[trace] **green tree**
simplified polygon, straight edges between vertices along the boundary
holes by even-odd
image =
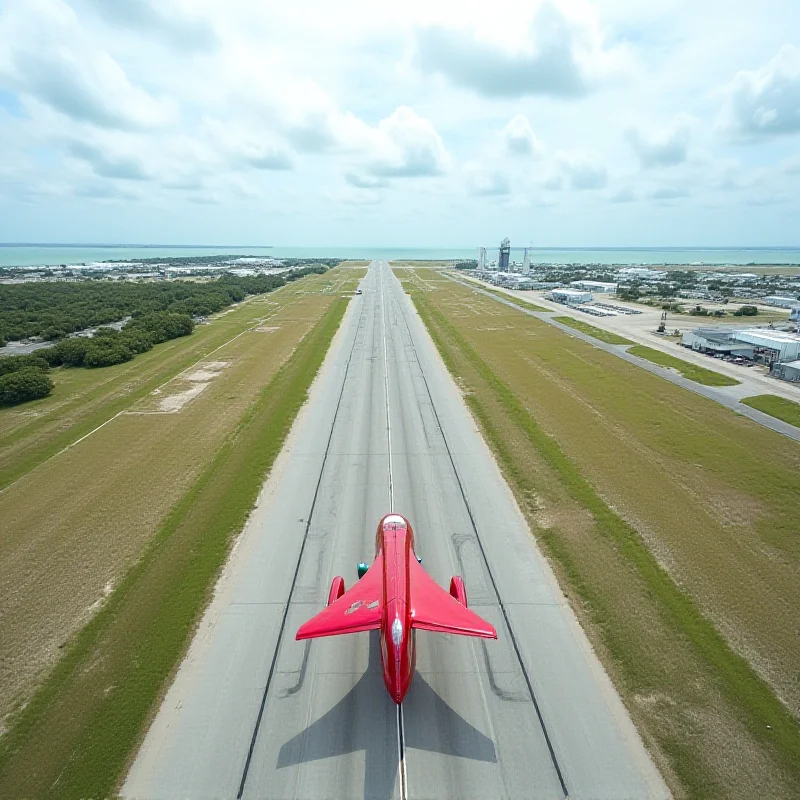
[[[52,390],[54,385],[49,376],[41,369],[34,367],[29,367],[21,370],[0,376],[0,405],[6,406],[13,405],[47,396]]]

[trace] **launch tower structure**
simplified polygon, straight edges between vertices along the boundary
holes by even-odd
[[[506,238],[502,240],[500,245],[498,266],[499,272],[508,272],[510,263],[510,240]]]

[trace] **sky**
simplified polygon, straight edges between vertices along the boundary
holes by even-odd
[[[493,246],[506,235],[515,246],[800,246],[800,6],[798,0],[527,0],[405,0],[401,4],[358,0],[0,0],[0,242],[104,242],[238,245],[452,247]]]

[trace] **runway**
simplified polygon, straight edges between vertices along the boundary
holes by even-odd
[[[122,795],[128,798],[481,798],[658,798],[670,796],[554,579],[460,395],[407,296],[385,262],[374,262],[351,304],[331,350],[220,581],[213,600],[125,782]],[[417,675],[399,714],[383,688],[376,633],[296,643],[293,636],[299,625],[323,607],[332,577],[342,574],[348,588],[356,579],[356,563],[373,559],[377,521],[392,508],[410,519],[425,569],[446,589],[452,574],[463,575],[471,607],[497,627],[498,641],[418,633]]]

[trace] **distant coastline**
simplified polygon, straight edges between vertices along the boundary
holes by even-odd
[[[477,248],[327,247],[237,246],[136,244],[0,243],[0,267],[25,266],[57,266],[133,260],[147,252],[147,258],[164,258],[211,254],[283,258],[319,258],[407,260],[452,260],[475,259]],[[794,247],[759,247],[737,248],[713,247],[675,247],[649,248],[620,247],[530,248],[532,263],[545,263],[662,266],[746,266],[751,265],[800,266],[800,246]],[[521,254],[522,248],[513,247],[513,252]]]

